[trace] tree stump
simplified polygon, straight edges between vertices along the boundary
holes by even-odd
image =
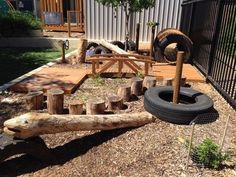
[[[144,80],[143,81],[143,92],[144,92],[148,89],[152,87],[155,87],[156,85],[156,77],[149,76],[145,76]]]
[[[105,105],[105,101],[101,99],[96,98],[94,99],[89,99],[86,105],[86,114],[91,115],[99,114],[103,114],[106,108]]]
[[[123,102],[124,100],[125,102],[130,100],[131,96],[131,87],[129,85],[125,84],[124,85],[120,85],[118,89],[118,95],[121,99],[122,97]]]
[[[142,88],[143,81],[144,80],[138,77],[134,77],[132,78],[131,79],[131,94],[137,96],[143,95],[142,94],[142,90],[143,86]]]
[[[108,99],[108,110],[119,110],[123,108],[123,99],[121,97],[117,96],[110,96],[106,99]]]
[[[42,91],[35,91],[33,92],[29,92],[26,96],[27,109],[30,110],[39,110],[43,108],[44,96]]]
[[[78,115],[82,114],[83,110],[83,103],[82,102],[78,100],[76,100],[72,101],[69,105],[69,114]]]
[[[175,79],[173,78],[167,78],[163,80],[163,85],[166,86],[174,86],[175,82]],[[182,77],[180,83],[181,86],[185,86],[186,82],[186,77]]]
[[[51,89],[47,91],[47,103],[48,113],[51,114],[61,114],[63,113],[64,103],[64,91],[60,89],[54,88],[56,89]]]

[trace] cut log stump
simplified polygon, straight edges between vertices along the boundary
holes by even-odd
[[[69,103],[69,114],[78,115],[82,114],[83,112],[83,103],[82,102],[78,100],[75,100]]]
[[[173,78],[167,78],[163,80],[163,85],[166,86],[174,86],[175,83],[175,79]],[[185,86],[186,82],[186,77],[182,77],[180,83],[180,84],[182,87]]]
[[[107,98],[108,102],[107,105],[108,103],[108,110],[121,110],[123,107],[123,99],[121,97],[117,96],[110,96]]]
[[[117,94],[121,99],[122,97],[123,102],[124,100],[125,102],[130,100],[131,96],[131,89],[130,85],[126,84],[122,84],[124,85],[120,85],[118,89],[118,94]]]
[[[99,114],[103,114],[106,108],[105,103],[105,101],[101,99],[97,98],[93,99],[89,99],[86,104],[86,114],[91,115]]]
[[[149,76],[145,76],[144,80],[143,81],[143,92],[144,92],[148,89],[152,87],[155,87],[156,85],[156,77]]]
[[[132,127],[138,127],[146,124],[151,123],[155,120],[151,114],[147,112],[136,113],[128,114],[118,114],[96,115],[52,115],[45,113],[41,113],[29,112],[31,113],[24,114],[8,120],[4,122],[4,132],[12,136],[19,138],[23,138],[23,139],[44,134],[52,134],[62,132],[85,130],[110,130],[119,128]]]
[[[29,92],[26,96],[27,109],[30,110],[39,110],[43,108],[44,98],[43,92],[41,91],[35,91],[33,92]]]
[[[51,114],[61,114],[63,113],[64,105],[64,91],[60,89],[54,88],[56,89],[51,89],[47,91],[47,103],[48,113]]]
[[[79,40],[78,51],[78,56],[77,57],[79,62],[80,62],[84,63],[86,59],[86,53],[87,43],[87,39],[82,38]]]
[[[130,81],[131,85],[131,94],[137,96],[143,95],[142,94],[143,92],[142,91],[143,85],[142,87],[143,81],[144,80],[138,77],[134,77],[130,79],[132,80]]]

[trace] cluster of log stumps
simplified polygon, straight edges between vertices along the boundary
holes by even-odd
[[[70,101],[68,106],[69,114],[75,115],[79,115],[84,113],[84,107],[86,107],[86,114],[91,115],[100,114],[104,114],[106,110],[111,111],[118,110],[122,110],[124,107],[124,102],[128,102],[134,97],[141,96],[148,88],[156,86],[156,77],[147,76],[143,79],[138,77],[131,78],[129,83],[119,86],[117,94],[108,96],[106,100],[98,98],[89,99],[84,106],[83,102],[78,100],[74,100]],[[30,110],[40,110],[46,107],[49,114],[64,114],[64,91],[58,88],[53,88],[47,91],[46,95],[44,95],[43,90],[37,89],[31,91],[26,95],[27,109]],[[45,100],[47,102],[45,105]]]

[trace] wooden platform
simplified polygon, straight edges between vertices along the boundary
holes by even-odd
[[[152,73],[152,75],[157,77],[157,79],[161,81],[166,78],[171,78],[175,77],[176,66],[172,65],[163,65],[161,66],[157,64],[154,64],[152,68],[153,75]],[[197,70],[197,69],[190,64],[184,64],[183,66],[183,70],[182,77],[186,77],[188,83],[189,82],[205,82],[205,80],[203,76]]]
[[[45,68],[33,75],[19,83],[11,87],[10,90],[17,92],[21,92],[25,93],[33,89],[38,87],[43,88],[44,92],[49,89],[55,87],[63,89],[65,93],[70,94],[74,92],[77,88],[87,77],[88,70],[84,69],[65,68],[52,66],[54,67]]]
[[[10,90],[16,92],[21,92],[25,93],[33,89],[38,87],[43,88],[44,92],[51,88],[56,87],[63,89],[65,93],[70,94],[74,92],[83,82],[88,76],[92,74],[91,69],[76,68],[52,66],[53,67],[45,68],[29,77],[21,82],[11,87]],[[175,66],[171,65],[165,65],[159,66],[158,64],[154,64],[151,71],[149,71],[150,75],[156,76],[159,82],[166,78],[173,78],[175,75]],[[192,65],[188,64],[184,64],[183,69],[183,76],[187,77],[187,82],[205,82],[204,78]],[[118,70],[114,64],[114,67],[108,69],[104,73],[118,73]],[[124,67],[123,73],[134,73],[134,71],[127,67]]]

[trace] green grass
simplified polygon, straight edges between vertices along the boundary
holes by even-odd
[[[26,48],[28,49],[23,49],[15,48],[17,49],[4,48],[0,48],[0,85],[1,85],[14,79],[26,73],[43,65],[59,57],[61,57],[61,53],[59,49],[32,49]],[[73,50],[74,49],[69,49],[71,50],[66,51],[67,53]]]

